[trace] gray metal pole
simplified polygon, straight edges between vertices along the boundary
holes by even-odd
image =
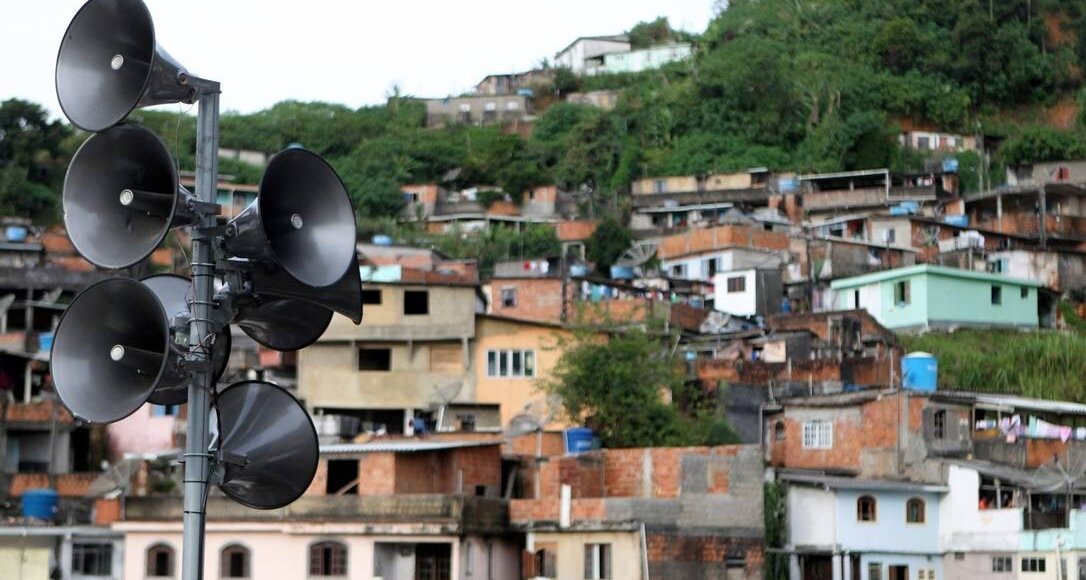
[[[201,580],[203,576],[204,533],[206,500],[209,482],[209,428],[210,394],[214,387],[212,370],[199,365],[209,360],[210,341],[214,334],[214,326],[211,319],[214,288],[214,257],[210,241],[199,234],[194,227],[192,241],[192,275],[193,293],[192,316],[189,337],[189,360],[196,365],[189,385],[184,474],[184,498],[182,568],[182,580]],[[219,88],[217,83],[208,83],[207,88],[201,87],[198,105],[196,179],[196,196],[201,202],[214,203],[217,187]],[[211,227],[215,225],[215,216],[205,215],[196,227]]]

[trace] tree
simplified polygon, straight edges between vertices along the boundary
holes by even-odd
[[[586,243],[587,258],[594,263],[598,272],[608,273],[611,267],[619,257],[629,249],[633,238],[631,233],[613,216],[607,216],[598,226]]]
[[[566,345],[550,380],[543,383],[543,388],[561,398],[565,417],[574,422],[584,422],[595,430],[604,446],[610,448],[664,446],[677,446],[734,442],[734,437],[721,438],[712,434],[723,422],[703,413],[684,414],[678,406],[667,403],[665,398],[676,400],[688,398],[681,364],[665,343],[644,330],[635,328],[611,335],[606,341],[596,333],[582,333]]]

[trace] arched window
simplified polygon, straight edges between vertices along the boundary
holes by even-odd
[[[865,495],[858,498],[857,503],[857,520],[863,522],[872,522],[876,521],[876,501],[874,497],[867,495]]]
[[[923,499],[917,498],[910,498],[906,504],[906,523],[925,523],[925,503]]]
[[[309,551],[309,575],[313,577],[334,577],[347,575],[347,547],[342,543],[334,541],[323,541],[311,545]]]
[[[170,578],[174,576],[174,549],[168,545],[161,543],[157,543],[148,548],[146,556],[146,576],[154,578]]]
[[[783,421],[777,421],[774,426],[774,440],[779,441],[785,440],[785,426]]]
[[[251,560],[249,550],[243,546],[232,544],[224,547],[221,551],[220,568],[220,578],[251,578],[250,565]]]

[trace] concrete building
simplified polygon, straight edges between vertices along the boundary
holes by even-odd
[[[669,63],[683,61],[693,56],[693,46],[688,43],[674,43],[623,52],[609,53],[602,55],[602,65],[596,68],[588,67],[586,74],[604,74],[637,73],[657,69]]]
[[[919,265],[833,281],[831,285],[834,295],[831,309],[865,308],[885,327],[898,330],[914,330],[965,326],[1037,328],[1039,323],[1038,306],[1038,283],[999,275],[928,265]]]
[[[787,252],[743,247],[724,247],[660,260],[660,268],[668,277],[690,280],[712,281],[719,273],[750,269],[778,270],[788,257]],[[670,248],[664,252],[670,254]]]
[[[363,267],[363,299],[366,323],[358,326],[337,314],[325,334],[313,345],[299,352],[298,363],[299,395],[313,412],[357,417],[364,431],[411,434],[411,420],[417,414],[424,415],[436,428],[438,419],[445,414],[455,416],[462,405],[470,407],[475,429],[498,429],[497,408],[485,411],[476,410],[471,351],[471,342],[475,337],[475,314],[481,307],[475,279],[393,266]],[[440,430],[457,430],[455,425],[440,425]]]
[[[519,535],[509,533],[507,502],[499,497],[503,482],[500,441],[471,440],[441,441],[408,440],[323,445],[317,475],[306,494],[286,508],[270,511],[250,510],[214,493],[209,499],[204,568],[206,578],[275,578],[287,580],[324,577],[392,580],[427,580],[519,577]],[[124,578],[176,577],[179,572],[182,503],[179,497],[149,496],[126,498],[120,520],[112,528],[124,535]]]
[[[507,125],[529,120],[534,113],[532,97],[524,95],[510,94],[508,95],[476,95],[423,99],[426,110],[427,127],[434,128],[458,124],[469,125]]]
[[[475,86],[475,94],[481,96],[492,96],[530,93],[537,87],[552,84],[554,79],[554,69],[550,68],[535,69],[519,73],[503,74],[493,74],[487,76]]]
[[[953,577],[944,575],[940,533],[940,504],[948,490],[946,486],[893,481],[884,481],[795,473],[779,473],[778,480],[787,483],[787,506],[790,577],[803,580],[847,579],[852,580],[905,580]]]
[[[713,309],[731,315],[747,317],[759,316],[766,317],[780,312],[782,300],[784,296],[780,269],[750,268],[746,269],[726,271],[715,274],[712,278],[714,289]]]
[[[555,68],[566,68],[578,75],[593,74],[603,63],[603,57],[607,54],[629,52],[631,47],[628,38],[624,35],[615,35],[613,36],[603,36],[581,37],[576,39],[556,54],[553,62]]]
[[[922,151],[958,152],[965,151],[974,151],[978,150],[976,136],[964,135],[934,131],[919,130],[903,131],[899,138],[900,145]]]
[[[554,459],[538,467],[534,497],[510,501],[511,524],[526,534],[525,578],[620,578],[624,579],[667,578],[703,579],[714,578],[761,579],[763,558],[762,467],[757,446],[728,446],[703,448],[608,449]]]

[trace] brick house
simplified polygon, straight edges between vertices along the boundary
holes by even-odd
[[[762,578],[762,465],[757,446],[742,446],[678,448],[610,449],[553,459],[538,468],[537,493],[529,499],[515,499],[510,502],[511,525],[527,534],[522,567],[526,577],[575,578]]]

